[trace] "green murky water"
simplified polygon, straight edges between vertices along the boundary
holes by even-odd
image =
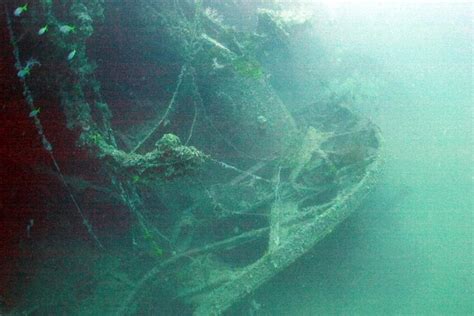
[[[362,104],[362,110],[372,117],[382,129],[386,142],[386,161],[385,170],[378,190],[362,208],[310,254],[259,291],[255,298],[262,315],[467,315],[473,313],[473,144],[472,13],[472,5],[453,1],[449,3],[397,4],[374,6],[355,4],[337,10],[332,32],[326,40],[343,41],[346,48],[371,58],[379,64],[385,84],[373,105]]]
[[[302,258],[228,312],[233,315],[474,315],[473,246],[473,46],[472,5],[467,1],[341,1],[276,1],[282,6],[314,14],[312,33],[301,26],[303,36],[291,38],[296,61],[291,61],[284,30],[278,23],[268,28],[281,33],[263,33],[253,39],[250,13],[259,2],[242,1],[241,11],[226,9],[226,3],[208,0],[201,3],[215,5],[217,10],[196,6],[202,1],[169,1],[170,7],[199,7],[216,26],[226,22],[250,33],[239,39],[266,62],[261,65],[252,58],[211,59],[202,67],[212,75],[225,68],[246,78],[235,83],[255,81],[247,86],[222,85],[212,76],[203,80],[203,86],[210,91],[228,89],[215,95],[230,95],[210,104],[211,121],[197,100],[191,117],[176,110],[176,122],[171,122],[166,114],[173,104],[186,69],[185,65],[173,66],[175,50],[160,46],[165,37],[160,37],[149,46],[148,35],[161,32],[153,24],[142,26],[126,14],[133,4],[107,2],[105,24],[99,26],[89,48],[91,55],[106,56],[98,59],[98,69],[118,127],[135,134],[132,124],[153,123],[145,114],[157,104],[170,104],[157,125],[181,132],[193,146],[205,145],[216,132],[208,133],[208,126],[243,112],[242,122],[256,121],[252,128],[264,137],[273,124],[269,118],[242,107],[223,112],[222,100],[240,99],[259,82],[266,82],[256,100],[275,95],[267,108],[270,116],[281,98],[291,114],[300,119],[322,100],[342,104],[369,118],[379,126],[385,139],[385,166],[378,187],[360,209]],[[220,206],[210,191],[193,191],[178,185],[166,191],[135,175],[131,180],[131,187],[141,186],[152,215],[151,223],[176,237],[172,242],[164,235],[163,244],[149,243],[150,235],[146,228],[142,237],[128,226],[133,220],[125,217],[122,232],[113,213],[107,227],[107,214],[94,209],[108,203],[106,198],[82,196],[81,204],[107,246],[104,252],[88,248],[66,219],[73,215],[56,214],[49,209],[43,224],[39,219],[30,236],[35,214],[31,215],[20,244],[27,256],[22,261],[23,275],[18,276],[18,312],[31,315],[97,315],[116,308],[129,293],[142,286],[144,290],[137,297],[137,315],[188,315],[191,309],[177,303],[174,279],[163,290],[140,281],[156,265],[177,257],[194,259],[192,239],[208,232],[189,228],[197,224],[193,211],[208,219],[194,194],[206,192],[202,208]],[[231,236],[240,232],[239,222],[226,224],[209,216],[210,227],[218,232],[210,237]],[[232,270],[239,260],[246,263],[265,253],[266,244],[259,250],[232,254],[227,261]],[[196,32],[196,43],[202,41],[225,56],[231,51],[211,37]],[[271,140],[280,140],[293,122],[282,112],[282,120]],[[265,180],[214,159],[217,167],[236,172],[232,182],[240,183],[239,174]],[[202,101],[192,70],[185,96]],[[252,147],[271,147],[270,141],[253,142],[255,135],[245,129]],[[177,22],[197,28],[199,13],[193,20],[183,14]],[[204,277],[190,290],[217,286]],[[237,197],[244,207],[254,188]],[[24,50],[33,56],[48,57],[25,44]],[[269,34],[274,38],[257,50],[258,41]],[[130,147],[135,136],[130,139],[120,133],[124,147]],[[208,262],[197,263],[187,274],[192,275]],[[250,171],[258,173],[265,164],[250,164]],[[55,194],[51,195],[51,205],[65,203],[63,199],[55,200]],[[242,153],[230,142],[228,153]],[[236,135],[244,131],[229,124]],[[179,218],[174,209],[187,211]],[[120,184],[120,197],[127,196]],[[97,143],[100,133],[90,138]],[[311,33],[313,42],[303,38]],[[86,132],[92,127],[80,125]],[[173,21],[178,15],[163,20]],[[279,183],[281,166],[277,170]]]

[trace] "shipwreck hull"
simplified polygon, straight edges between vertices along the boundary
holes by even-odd
[[[261,34],[245,34],[225,25],[194,1],[139,1],[121,6],[115,3],[92,0],[75,0],[69,5],[57,6],[52,1],[43,0],[31,7],[31,19],[12,16],[16,3],[6,7],[7,26],[16,67],[28,110],[43,147],[52,163],[52,172],[64,187],[91,241],[109,258],[115,256],[107,252],[114,243],[104,244],[101,232],[81,207],[90,197],[84,192],[95,191],[95,205],[109,203],[111,209],[125,209],[130,216],[129,245],[119,252],[136,271],[113,270],[109,276],[94,276],[95,286],[80,302],[67,298],[79,306],[76,313],[129,315],[155,313],[161,304],[162,296],[154,293],[165,293],[171,304],[184,304],[196,315],[220,315],[303,255],[355,210],[374,186],[381,163],[382,138],[376,125],[358,115],[341,101],[322,101],[306,107],[304,118],[298,120],[268,80],[271,76],[258,60],[263,53],[261,40],[268,44],[272,27],[281,27],[281,23],[272,23],[270,13],[263,14],[268,24]],[[87,154],[98,176],[94,177],[79,168],[59,168],[72,162],[56,160],[57,145],[42,124],[48,122],[48,111],[53,108],[65,115],[61,123],[75,136],[76,147]],[[115,38],[110,28],[123,15],[130,15]],[[134,74],[145,73],[139,84],[126,73],[118,76],[115,70],[121,67]],[[120,43],[121,48],[141,45],[135,55],[123,50],[109,51]],[[285,29],[275,32],[279,39],[274,45],[284,45]],[[37,33],[45,22],[51,29],[46,37]],[[68,24],[75,25],[75,32],[63,32]],[[44,112],[40,113],[43,100],[48,100]],[[60,306],[61,295],[51,306]],[[112,285],[107,278],[121,279]]]
[[[271,250],[256,262],[241,270],[234,273],[233,279],[206,294],[188,296],[184,299],[195,307],[194,315],[219,315],[241,299],[250,294],[265,282],[290,265],[309,250],[330,233],[353,212],[357,210],[360,205],[371,191],[376,183],[381,161],[374,161],[366,171],[366,175],[352,188],[340,194],[328,209],[323,211],[316,205],[304,215],[305,219],[300,221],[288,219],[288,223],[282,223],[282,229],[286,229],[287,238],[276,248]]]
[[[259,219],[260,225],[256,228],[242,231],[229,229],[225,237],[216,238],[209,229],[207,239],[202,235],[193,238],[205,240],[200,246],[194,246],[163,262],[147,273],[137,284],[120,311],[121,315],[133,314],[140,309],[140,297],[161,287],[172,293],[176,303],[187,305],[194,315],[219,315],[257,289],[257,288],[294,262],[330,233],[353,212],[357,210],[360,205],[375,186],[381,168],[382,160],[381,152],[383,142],[378,128],[341,106],[323,106],[316,112],[326,120],[314,123],[326,134],[313,144],[312,154],[297,164],[285,171],[281,164],[277,170],[278,174],[271,186],[277,191],[262,205],[246,212],[242,210],[239,217],[262,215],[264,220]],[[217,224],[229,225],[229,221],[236,227],[240,227],[239,218],[234,216],[230,219],[216,219]],[[323,173],[332,167],[337,168],[335,176],[321,180],[315,173]],[[299,151],[293,159],[297,160],[306,153]],[[308,179],[315,179],[313,190],[308,189],[311,185]],[[307,135],[314,133],[314,127],[308,127]],[[238,192],[237,184],[230,181],[232,187]],[[308,141],[302,141],[300,146],[309,146]],[[295,169],[299,172],[298,177],[294,176]],[[247,256],[247,260],[240,260],[242,256]],[[323,186],[321,181],[328,181]]]

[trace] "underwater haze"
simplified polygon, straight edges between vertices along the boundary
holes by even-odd
[[[364,58],[353,59],[351,66],[363,74],[365,66],[357,61],[370,60],[371,65],[377,64],[377,74],[367,68],[365,76],[379,81],[375,86],[376,93],[357,106],[380,126],[385,139],[385,169],[379,187],[366,204],[302,260],[259,290],[253,302],[259,304],[261,315],[473,315],[473,135],[473,10],[471,1],[402,1],[342,2],[337,5],[316,6],[305,2],[306,9],[330,9],[330,19],[321,33],[325,41],[339,49]]]
[[[0,299],[0,315],[273,315],[474,315],[474,227],[473,8],[472,1],[282,0],[101,0],[37,1],[7,0],[0,21]]]

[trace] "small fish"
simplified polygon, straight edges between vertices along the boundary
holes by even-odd
[[[30,70],[32,70],[28,67],[24,67],[24,68],[18,71],[17,76],[22,79],[24,78],[30,74]]]
[[[48,25],[47,25],[43,26],[43,27],[39,29],[38,34],[40,36],[45,34],[48,30]]]
[[[67,34],[75,32],[75,26],[69,25],[63,25],[59,27],[59,31],[64,34]]]
[[[75,56],[77,52],[75,48],[74,50],[73,50],[68,54],[67,59],[69,61],[71,61]]]
[[[16,8],[14,12],[14,16],[19,17],[25,12],[27,12],[28,8],[28,3],[27,3],[22,6]]]
[[[33,110],[29,113],[29,116],[30,118],[35,117],[39,114],[41,110],[40,108],[37,108]]]
[[[29,75],[33,66],[37,65],[39,66],[41,65],[40,62],[33,58],[30,58],[22,69],[18,71],[17,76],[22,79]]]

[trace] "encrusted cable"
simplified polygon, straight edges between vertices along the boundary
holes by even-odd
[[[18,75],[19,78],[23,86],[23,94],[30,111],[30,117],[32,117],[39,136],[40,136],[43,147],[49,155],[62,183],[66,189],[69,196],[82,220],[83,223],[87,230],[89,235],[94,239],[99,248],[104,249],[104,247],[95,233],[92,226],[88,220],[73,194],[72,191],[66,181],[53,152],[51,143],[48,140],[44,134],[44,130],[40,120],[37,114],[39,109],[35,108],[34,101],[31,90],[29,88],[26,82],[26,77]],[[11,19],[8,13],[7,5],[4,5],[5,12],[8,30],[9,30],[10,42],[13,48],[13,53],[15,60],[15,66],[19,73],[24,69],[21,63],[19,50],[13,29]]]

